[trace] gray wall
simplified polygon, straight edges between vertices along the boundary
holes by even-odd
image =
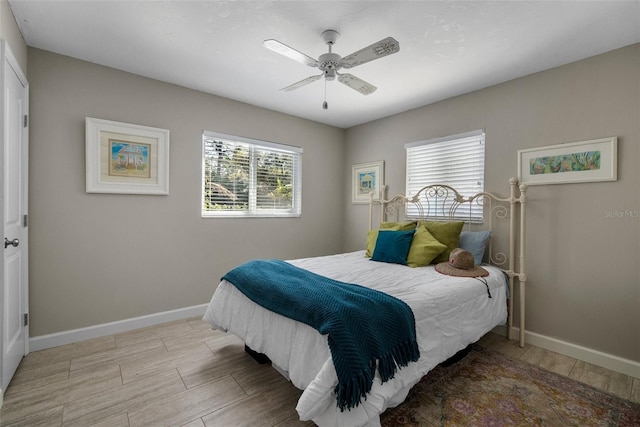
[[[285,258],[320,255],[364,248],[367,206],[351,204],[351,164],[379,160],[386,161],[386,180],[392,194],[404,191],[405,143],[482,128],[486,128],[486,189],[505,195],[508,178],[516,175],[516,153],[520,149],[612,136],[619,137],[618,182],[537,186],[529,188],[527,330],[635,361],[640,361],[640,218],[606,218],[606,210],[640,210],[639,170],[640,110],[640,45],[636,45],[346,130],[346,131],[30,48],[28,58],[31,88],[30,243],[30,288],[31,334],[36,336],[173,309],[207,303],[222,273],[237,263],[256,256]],[[200,185],[200,136],[203,129],[303,146],[303,217],[299,219],[201,219],[199,215]],[[84,119],[89,116],[171,129],[171,194],[167,197],[87,194],[84,190]]]
[[[230,268],[251,258],[291,258],[330,254],[341,251],[342,224],[332,213],[343,212],[342,198],[334,196],[343,190],[342,164],[344,131],[339,129],[47,52],[29,47],[28,54],[31,94],[30,159],[30,291],[31,335],[36,336],[207,303],[222,275]],[[200,214],[201,166],[201,138],[203,129],[303,147],[303,213],[301,218],[201,219]],[[170,129],[170,194],[166,196],[91,194],[85,192],[85,121],[86,116]]]
[[[15,21],[12,11],[7,0],[0,0],[0,38],[6,40],[12,52],[23,71],[25,74],[27,71],[27,47]]]
[[[605,211],[640,211],[639,169],[640,153],[640,45],[635,45],[601,55],[346,130],[344,174],[349,174],[353,163],[385,160],[386,178],[391,194],[403,193],[405,184],[405,143],[486,128],[486,190],[508,196],[508,178],[517,175],[517,150],[611,136],[618,136],[618,181],[611,182],[534,186],[529,187],[528,217],[526,330],[635,361],[640,361],[640,217],[608,218]],[[365,240],[367,207],[350,203],[349,186],[347,182],[342,189],[346,205],[344,247],[346,251],[363,248]]]

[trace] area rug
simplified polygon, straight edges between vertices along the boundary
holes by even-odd
[[[404,403],[395,408],[388,409],[380,418],[383,427],[408,426],[430,427],[435,426],[586,426],[627,427],[640,426],[640,405],[622,399],[573,380],[519,360],[513,359],[496,352],[476,347],[463,359],[449,366],[438,366],[413,387]]]

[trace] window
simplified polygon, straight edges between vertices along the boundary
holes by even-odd
[[[405,145],[407,158],[406,171],[406,192],[408,196],[414,195],[423,187],[434,184],[446,184],[454,188],[464,196],[468,197],[484,191],[484,164],[485,136],[483,130],[479,130],[457,135],[412,143]],[[461,211],[458,219],[476,222],[483,222],[483,209],[481,205],[472,206],[471,213]],[[407,216],[418,216],[418,210],[413,206],[407,205]]]
[[[202,217],[238,217],[301,216],[301,148],[232,136],[213,133],[205,131],[203,135],[202,198]]]

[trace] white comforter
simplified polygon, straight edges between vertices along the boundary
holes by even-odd
[[[337,280],[367,286],[387,293],[405,301],[413,311],[416,322],[417,337],[421,355],[420,359],[399,370],[393,379],[382,384],[377,374],[370,395],[358,407],[342,412],[337,408],[334,389],[337,384],[337,377],[325,336],[321,335],[313,328],[265,309],[250,300],[224,279],[217,288],[203,317],[215,328],[235,334],[254,350],[267,355],[279,371],[288,377],[295,386],[303,391],[296,408],[301,420],[312,420],[319,426],[339,426],[350,427],[367,425],[374,426],[380,425],[379,415],[387,408],[396,406],[404,401],[410,388],[435,366],[477,340],[497,325],[505,323],[507,318],[506,296],[507,286],[504,274],[496,267],[484,266],[491,273],[487,278],[492,298],[488,297],[486,285],[475,278],[457,278],[437,273],[433,266],[418,268],[371,261],[364,257],[364,250],[350,253],[288,261],[292,264]]]

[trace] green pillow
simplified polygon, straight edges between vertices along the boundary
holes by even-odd
[[[378,236],[378,230],[369,230],[367,234],[367,243],[365,257],[366,257],[370,258],[372,255],[375,248],[376,241]]]
[[[399,230],[415,230],[417,226],[417,221],[403,221],[399,222],[383,222],[379,224],[379,229],[392,230],[398,231]]]
[[[446,245],[438,241],[428,230],[425,225],[422,225],[417,228],[413,237],[407,258],[407,264],[411,267],[421,267],[429,265],[437,256],[447,249]]]
[[[386,230],[380,230],[378,236],[373,254],[370,260],[375,261],[407,265],[407,257],[411,244],[414,233],[414,230],[402,230],[398,231]]]
[[[379,229],[396,231],[405,230],[415,230],[418,221],[404,221],[402,222],[386,222],[380,223]],[[367,243],[365,257],[371,257],[374,251],[376,243],[378,236],[378,230],[369,230],[367,234]]]
[[[446,249],[438,256],[433,261],[433,263],[448,262],[449,260],[449,255],[451,251],[459,246],[459,237],[465,222],[442,222],[422,221],[417,225],[425,225],[428,231],[442,244],[446,245]]]

